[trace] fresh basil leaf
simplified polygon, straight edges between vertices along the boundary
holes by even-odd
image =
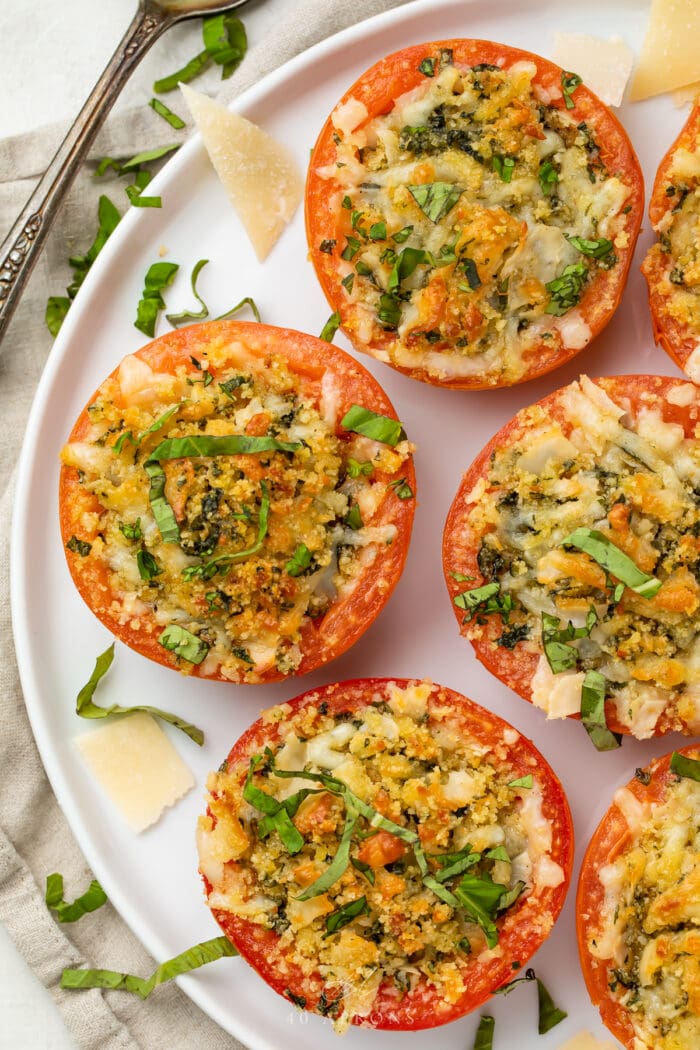
[[[257,306],[254,300],[250,297],[246,297],[228,311],[213,320],[225,320],[234,316],[242,309],[246,306],[249,306],[257,322],[260,323],[261,317]]]
[[[172,406],[165,411],[147,428],[140,434],[136,440],[136,444],[140,445],[143,440],[149,435],[158,431],[174,416],[186,401],[185,399]],[[153,458],[149,456],[149,459]]]
[[[66,543],[66,548],[72,552],[77,554],[83,557],[87,557],[90,553],[92,545],[86,541],[81,540],[73,534]]]
[[[507,995],[518,985],[522,983],[529,983],[537,979],[534,969],[528,968],[523,976],[514,979],[495,990],[495,994]]]
[[[103,708],[94,703],[93,698],[97,686],[112,664],[114,656],[114,642],[110,647],[97,657],[92,675],[79,692],[76,701],[76,713],[79,717],[92,719],[138,712],[148,713],[167,722],[182,731],[201,747],[204,741],[204,734],[199,728],[172,714],[147,705],[139,705],[124,707],[116,704]]]
[[[123,522],[119,524],[119,529],[127,540],[138,540],[142,538],[142,532],[139,516],[134,523]]]
[[[511,859],[505,847],[501,845],[489,850],[485,852],[484,857],[496,861],[502,861],[506,863],[511,863]]]
[[[541,980],[537,977],[539,1015],[538,1022],[538,1031],[540,1035],[544,1034],[557,1025],[568,1016],[567,1013],[556,1007],[549,993]]]
[[[495,1027],[495,1019],[491,1016],[487,1015],[483,1015],[480,1019],[474,1042],[473,1050],[493,1050],[493,1039]]]
[[[185,311],[175,314],[166,314],[166,318],[173,327],[178,327],[193,321],[205,319],[209,314],[208,308],[203,300],[197,291],[196,285],[199,274],[205,265],[207,265],[209,260],[205,259],[201,259],[195,264],[190,277],[190,282],[192,293],[200,306],[200,310]]]
[[[341,420],[341,425],[346,431],[353,432],[394,447],[406,436],[400,421],[376,413],[357,404],[353,404]]]
[[[346,525],[353,530],[356,531],[360,530],[363,526],[363,522],[359,506],[356,502],[352,503],[343,520]]]
[[[354,478],[361,476],[370,476],[373,474],[374,468],[371,461],[358,461],[349,456],[347,463],[347,473],[349,477]]]
[[[169,624],[157,639],[162,647],[193,664],[198,665],[204,660],[209,650],[209,645],[203,640],[196,636],[186,629],[177,624]]]
[[[433,264],[432,256],[425,250],[407,247],[401,250],[389,276],[388,283],[389,292],[394,292],[399,288],[402,281],[411,275],[419,264]]]
[[[55,337],[59,332],[66,315],[70,307],[71,303],[70,299],[66,297],[53,296],[48,298],[46,307],[45,316],[46,324],[51,334]]]
[[[350,857],[350,864],[364,875],[372,886],[375,884],[375,871],[370,865],[358,859],[359,858]]]
[[[582,78],[576,74],[566,71],[562,71],[561,76],[561,84],[566,108],[571,110],[576,105],[571,96],[576,88],[582,84]]]
[[[500,583],[493,582],[462,592],[454,597],[453,602],[457,607],[466,611],[468,615],[464,622],[469,622],[477,613],[487,615],[493,613],[499,613],[504,623],[508,622],[509,616],[513,606],[513,600],[510,594],[500,595]]]
[[[436,873],[435,878],[437,882],[442,883],[455,876],[462,874],[481,860],[481,853],[471,851],[470,846],[459,854],[455,854],[453,859],[450,863],[444,864],[444,854],[442,860],[443,866],[440,871]]]
[[[256,554],[261,549],[267,533],[270,503],[268,489],[266,483],[262,480],[261,485],[262,492],[260,509],[258,517],[258,532],[256,541],[250,548],[230,554],[223,554],[198,565],[186,567],[182,573],[186,580],[198,577],[207,580],[236,562]]]
[[[494,154],[492,157],[492,168],[498,175],[502,182],[507,183],[511,182],[516,160],[510,157]]]
[[[507,784],[508,787],[515,788],[519,787],[529,789],[533,787],[533,777],[531,773],[522,777],[518,778]]]
[[[450,183],[440,182],[434,182],[418,185],[407,185],[407,188],[425,215],[434,223],[438,223],[456,204],[464,191],[461,187]]]
[[[329,936],[346,926],[357,917],[363,914],[369,913],[370,909],[365,896],[363,896],[353,901],[349,902],[327,916],[325,921],[326,931],[324,938]]]
[[[107,896],[97,880],[92,880],[87,891],[70,903],[66,902],[63,898],[64,888],[63,876],[57,872],[47,876],[46,882],[45,901],[48,908],[53,911],[57,920],[62,923],[69,923],[77,921],[86,914],[96,910],[106,903]]]
[[[478,271],[475,261],[470,258],[465,258],[460,261],[460,268],[464,271],[470,290],[474,290],[481,286],[482,283]]]
[[[194,435],[177,438],[165,439],[150,453],[149,460],[159,462],[175,459],[186,458],[213,457],[220,455],[254,454],[269,451],[293,452],[301,447],[300,442],[283,442],[269,436],[233,435]]]
[[[168,502],[165,493],[166,474],[158,462],[150,460],[144,464],[144,468],[150,480],[149,489],[149,504],[164,543],[179,543],[180,535],[179,527],[173,511]]]
[[[418,66],[418,70],[425,76],[431,78],[435,76],[435,61],[431,58],[424,58]]]
[[[210,63],[211,58],[208,52],[204,50],[197,55],[181,69],[153,83],[153,90],[156,94],[167,93],[177,88],[180,83],[188,83],[205,70]]]
[[[120,174],[135,170],[145,164],[153,162],[179,149],[181,144],[174,143],[169,145],[141,152],[131,158],[121,165]]]
[[[588,637],[597,620],[597,615],[595,609],[591,607],[587,616],[585,627],[575,628],[570,620],[566,628],[561,629],[558,617],[542,612],[542,639],[545,656],[554,675],[576,666],[578,660],[578,650],[567,644],[571,640]]]
[[[544,285],[546,290],[550,292],[551,298],[544,311],[545,313],[557,316],[561,316],[578,304],[585,284],[588,278],[588,270],[585,263],[577,263],[566,266],[560,275]]]
[[[95,171],[95,177],[102,178],[111,167],[117,174],[121,173],[122,166],[121,162],[113,158],[107,156],[102,158]]]
[[[159,262],[151,265],[145,276],[143,293],[137,307],[137,317],[134,323],[136,328],[152,338],[155,333],[155,327],[159,312],[165,307],[161,292],[172,283],[179,268],[179,264]]]
[[[389,484],[389,488],[393,489],[395,493],[400,500],[411,500],[414,496],[413,491],[405,478],[401,478],[394,481]]]
[[[410,236],[413,231],[414,227],[410,225],[403,228],[396,233],[392,235],[392,239],[396,244],[404,243]]]
[[[299,895],[295,899],[302,901],[307,900],[326,892],[332,885],[340,879],[348,867],[351,842],[352,835],[359,816],[357,811],[346,799],[346,820],[343,832],[334,858],[332,862],[322,875],[318,878]]]
[[[341,258],[347,261],[351,261],[362,247],[362,242],[353,236],[347,235],[346,238],[346,246],[341,254]]]
[[[377,318],[385,326],[389,328],[397,328],[401,320],[401,306],[399,301],[394,295],[387,293],[382,293],[379,298],[377,310]]]
[[[145,979],[132,975],[108,970],[86,969],[64,969],[61,978],[61,987],[67,989],[102,988],[127,991],[137,995],[142,999],[146,999],[158,985],[223,957],[237,956],[239,952],[226,937],[221,936],[197,945],[158,966],[149,979]]]
[[[134,207],[147,208],[162,208],[162,198],[159,196],[144,196],[137,186],[127,186],[125,192],[130,202]]]
[[[670,762],[670,768],[672,772],[679,776],[700,782],[700,761],[681,754],[676,751],[673,751]]]
[[[601,532],[584,527],[579,527],[562,541],[562,546],[573,546],[587,554],[604,569],[642,597],[650,599],[656,595],[662,585],[661,581],[638,568],[634,561],[616,546]]]
[[[185,121],[183,120],[160,100],[152,97],[149,102],[149,106],[170,125],[173,129],[178,130],[184,128],[186,125]]]
[[[140,578],[146,581],[150,581],[163,571],[159,566],[153,554],[144,549],[140,549],[137,553],[136,558]]]
[[[538,179],[542,190],[544,194],[549,195],[553,193],[558,181],[559,175],[558,171],[551,161],[548,160],[543,162],[540,166],[538,174]]]
[[[494,921],[497,913],[502,896],[508,892],[507,887],[494,882],[488,874],[481,876],[470,875],[467,871],[453,890],[455,896],[469,916],[476,921],[484,933],[488,947],[493,948],[498,944],[498,932]]]
[[[386,225],[384,221],[380,221],[371,225],[369,232],[370,239],[374,241],[382,240],[386,240],[387,234]]]
[[[603,259],[613,251],[614,246],[612,241],[605,238],[601,238],[593,240],[583,238],[576,236],[564,235],[571,245],[582,254],[597,259]]]
[[[286,564],[285,568],[288,575],[295,577],[302,575],[309,567],[312,559],[312,555],[308,548],[301,542],[297,546],[291,559]]]
[[[231,76],[240,63],[247,51],[247,38],[244,26],[240,19],[234,15],[225,13],[204,18],[202,27],[204,44],[207,51],[216,64],[222,66],[222,79],[226,79]]]
[[[258,830],[261,838],[265,838],[270,831],[276,831],[289,854],[294,855],[300,851],[304,844],[304,838],[292,822],[290,813],[284,803],[275,799],[270,795],[255,786],[252,782],[253,776],[257,768],[263,760],[263,756],[257,754],[251,760],[243,791],[244,800],[265,814],[265,822],[260,822]]]
[[[327,342],[331,343],[341,323],[341,318],[339,312],[333,312],[326,322],[320,334],[319,338]]]
[[[621,742],[621,736],[608,730],[605,713],[606,680],[600,672],[588,670],[584,678],[581,699],[581,720],[593,743],[597,750],[602,751],[612,750],[618,748]]]
[[[506,891],[500,898],[498,906],[498,914],[503,913],[517,901],[527,886],[524,881],[518,881],[511,889]]]

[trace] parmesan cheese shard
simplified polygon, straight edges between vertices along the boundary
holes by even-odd
[[[700,50],[697,43],[700,36],[700,6],[696,0],[652,0],[650,18],[640,58],[632,81],[630,99],[636,101],[661,93],[684,87],[700,79]]]
[[[303,181],[294,159],[287,149],[250,121],[184,84],[180,84],[181,91],[204,142],[212,163],[252,243],[259,261],[263,261],[296,211],[302,197]]]
[[[155,823],[166,808],[174,804],[194,786],[194,777],[152,715],[137,712],[75,738],[74,743],[94,776],[133,831],[141,832]]]
[[[589,35],[566,33],[554,33],[553,61],[567,70],[573,71],[582,77],[584,84],[603,100],[606,104],[617,107],[621,104],[634,61],[634,52],[621,38],[616,37],[606,40]]]

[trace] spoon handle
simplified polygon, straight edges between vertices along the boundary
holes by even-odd
[[[51,223],[82,162],[99,129],[133,69],[155,41],[176,20],[149,0],[144,0],[119,45],[33,193],[0,248],[0,343],[27,280],[37,259]]]

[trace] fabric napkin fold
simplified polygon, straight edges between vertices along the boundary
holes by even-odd
[[[108,967],[147,976],[156,965],[110,904],[72,926],[59,926],[45,907],[43,889],[47,874],[57,870],[64,875],[68,899],[84,891],[92,876],[51,790],[34,742],[24,706],[14,654],[8,600],[0,608],[0,709],[3,729],[0,747],[0,917],[28,964],[54,997],[78,1046],[84,1050],[174,1050],[242,1050],[241,1044],[218,1027],[173,984],[163,986],[146,1002],[125,993],[97,991],[70,992],[59,989],[61,972],[65,967]],[[10,526],[14,497],[14,470],[34,391],[53,342],[43,319],[48,296],[62,295],[71,278],[67,257],[87,250],[94,231],[98,196],[106,190],[94,176],[94,163],[84,165],[56,221],[4,340],[0,369],[0,593],[9,595]],[[269,72],[324,37],[407,0],[299,0],[291,12],[246,57],[236,74],[225,84],[219,96],[227,102]],[[6,234],[61,140],[67,127],[55,125],[0,142],[0,238]],[[99,135],[90,157],[128,158],[143,149],[171,143],[187,136],[154,119],[144,100],[142,109],[113,114]]]

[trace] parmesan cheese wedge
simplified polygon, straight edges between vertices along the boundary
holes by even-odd
[[[696,0],[652,0],[650,17],[640,59],[632,81],[630,98],[635,101],[661,93],[684,87],[700,79],[700,50],[697,45],[700,34],[700,6]]]
[[[133,831],[140,832],[157,822],[165,808],[174,804],[194,786],[194,777],[152,715],[137,712],[75,738],[74,742],[93,775]]]
[[[588,1032],[581,1032],[560,1046],[558,1050],[617,1050],[617,1045],[609,1041],[604,1042],[598,1039]]]
[[[586,85],[607,104],[618,107],[621,103],[634,61],[634,52],[621,38],[616,37],[606,40],[589,35],[566,33],[555,33],[554,40],[553,61],[565,69],[577,73]]]
[[[296,211],[302,197],[303,181],[294,159],[287,149],[250,121],[184,84],[179,85],[216,171],[252,243],[259,261],[263,261]]]

